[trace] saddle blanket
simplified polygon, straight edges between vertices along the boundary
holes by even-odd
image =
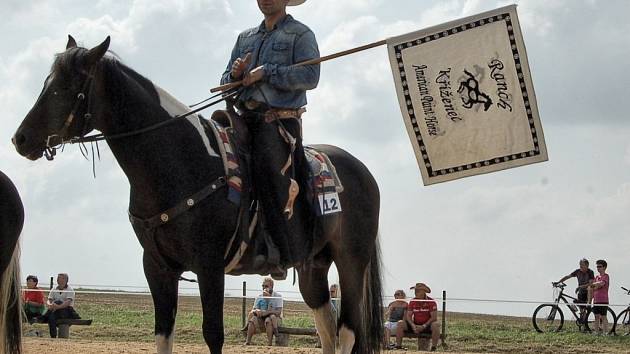
[[[309,168],[309,177],[308,185],[310,189],[307,192],[312,199],[315,212],[318,216],[328,215],[341,212],[342,210],[339,198],[339,193],[343,192],[343,187],[334,166],[326,154],[311,147],[305,145],[304,152]],[[209,119],[210,124],[205,124],[206,128],[211,130],[218,143],[220,153],[225,169],[229,191],[228,198],[232,203],[239,204],[242,191],[242,182],[241,171],[234,137],[230,127],[226,127],[211,119]]]

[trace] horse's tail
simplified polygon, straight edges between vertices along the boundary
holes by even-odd
[[[366,270],[363,293],[364,297],[362,312],[363,312],[363,320],[360,327],[361,334],[358,341],[355,345],[354,353],[367,354],[379,353],[381,347],[383,335],[383,320],[382,287],[381,264],[381,254],[378,236],[375,241],[375,245],[372,249],[370,257],[370,261]]]
[[[18,354],[22,352],[21,339],[22,330],[21,325],[22,310],[20,292],[20,273],[19,264],[20,248],[18,243],[15,247],[12,257],[8,266],[0,276],[0,352],[10,354]]]

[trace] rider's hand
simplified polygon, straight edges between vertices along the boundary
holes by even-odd
[[[264,78],[265,72],[263,66],[260,66],[247,73],[243,79],[243,85],[245,86],[249,86],[260,80]]]
[[[234,79],[240,79],[243,74],[248,67],[251,61],[251,53],[247,53],[246,55],[243,59],[239,57],[233,62],[230,75]]]

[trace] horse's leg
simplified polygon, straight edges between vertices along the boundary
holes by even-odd
[[[335,352],[336,324],[336,319],[330,301],[327,277],[329,267],[323,268],[316,268],[309,267],[298,269],[300,291],[306,303],[314,312],[316,328],[319,334],[322,346],[323,354],[331,354]]]
[[[345,247],[343,253],[339,253],[335,260],[339,272],[341,295],[341,313],[339,334],[341,351],[342,354],[350,354],[354,350],[359,353],[371,353],[378,352],[383,337],[381,323],[382,310],[380,306],[380,274],[379,269],[374,269],[377,265],[370,262],[378,262],[376,246],[372,250],[361,248]]]
[[[220,263],[216,269],[208,269],[197,273],[200,293],[203,311],[203,333],[204,339],[210,350],[210,354],[221,354],[224,341],[223,306],[224,302],[224,277],[222,265]]]
[[[171,354],[173,349],[174,336],[175,332],[174,324],[177,311],[178,293],[178,283],[181,273],[167,272],[162,270],[153,257],[145,250],[143,258],[143,263],[145,275],[153,298],[155,317],[155,336],[157,351],[158,354]]]

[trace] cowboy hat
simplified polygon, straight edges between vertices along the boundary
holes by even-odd
[[[290,6],[295,6],[303,4],[306,0],[290,0],[287,5]]]
[[[416,283],[415,286],[410,287],[410,289],[416,290],[423,290],[427,293],[431,293],[431,290],[426,284],[422,283]]]

